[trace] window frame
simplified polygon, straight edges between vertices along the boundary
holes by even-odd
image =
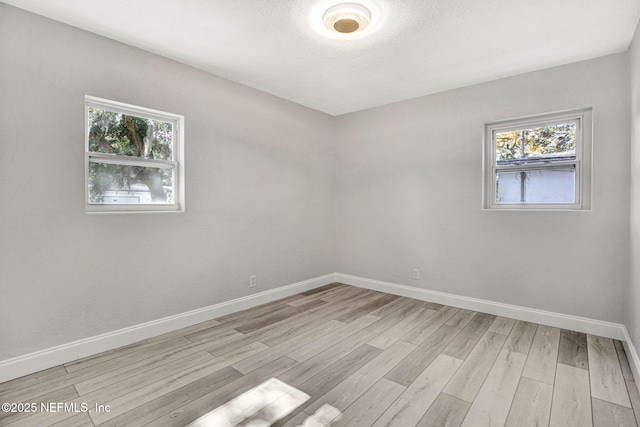
[[[92,96],[85,94],[84,111],[85,126],[84,124],[85,140],[84,148],[85,154],[85,212],[90,213],[142,213],[165,212],[184,212],[184,116],[176,114]],[[91,107],[142,118],[170,122],[173,126],[172,159],[168,160],[160,160],[114,154],[89,152],[89,111]],[[174,172],[173,181],[173,204],[103,204],[89,203],[89,166],[92,159],[100,163],[162,168],[173,168]]]
[[[490,210],[591,210],[592,139],[592,108],[582,108],[499,121],[485,124],[483,150],[483,209]],[[496,133],[562,124],[576,122],[576,159],[542,163],[520,164],[498,166],[496,157],[495,138]],[[575,166],[575,175],[574,179],[575,203],[500,203],[496,201],[496,176],[498,171],[517,171],[546,170],[568,166]]]

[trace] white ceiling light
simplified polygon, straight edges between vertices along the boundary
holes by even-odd
[[[380,15],[379,10],[374,1],[370,0],[354,0],[347,2],[342,2],[339,0],[326,0],[318,3],[313,7],[309,16],[311,27],[326,37],[337,39],[354,39],[371,34],[378,25],[380,20]]]
[[[369,24],[371,20],[371,12],[364,5],[353,3],[341,3],[328,8],[323,15],[322,19],[325,27],[329,30],[344,34],[349,34],[364,30]]]

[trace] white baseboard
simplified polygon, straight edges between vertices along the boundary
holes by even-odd
[[[343,274],[335,273],[307,280],[286,286],[145,323],[46,349],[0,362],[0,383],[105,351],[129,344],[269,302],[332,283],[337,282],[406,297],[448,305],[475,311],[537,323],[605,337],[623,341],[629,362],[635,378],[640,379],[640,358],[624,325],[529,308],[456,295]],[[635,383],[640,387],[640,380]]]
[[[623,344],[635,381],[636,386],[640,393],[640,358],[636,349],[631,339],[626,327],[624,327],[624,332],[625,338]]]
[[[581,332],[624,341],[628,338],[628,333],[625,337],[626,329],[624,325],[541,310],[478,299],[402,285],[354,276],[336,273],[334,281],[359,287],[407,297],[495,315]]]
[[[221,303],[111,332],[46,349],[0,362],[0,383],[105,351],[109,350],[219,317],[329,284],[335,282],[335,274],[330,274]]]

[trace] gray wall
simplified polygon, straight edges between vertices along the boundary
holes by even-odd
[[[630,285],[625,296],[625,323],[629,331],[633,343],[640,351],[640,25],[636,30],[629,52],[630,62],[630,89],[631,121],[631,181],[630,236],[631,241],[630,250],[630,258],[631,276]]]
[[[249,274],[257,274],[259,292],[334,272],[334,180],[333,126],[332,117],[140,50],[20,10],[0,3],[0,256],[0,360],[248,295]],[[186,213],[94,215],[84,212],[84,94],[177,113],[186,116]]]
[[[338,272],[449,293],[613,322],[622,322],[623,295],[628,282],[629,160],[629,142],[628,65],[625,53],[495,81],[338,117],[336,121],[337,186],[336,265]],[[580,107],[593,107],[594,150],[592,211],[562,212],[483,211],[481,207],[483,126],[486,122]],[[411,279],[412,268],[420,268],[422,275],[420,281]]]
[[[640,220],[632,219],[632,287],[628,286],[630,139],[628,55],[620,54],[509,78],[334,118],[137,49],[0,4],[0,289],[0,360],[248,295],[248,275],[258,274],[258,292],[337,271],[375,279],[478,298],[627,324],[637,345],[640,340],[640,326],[636,308],[640,305]],[[84,154],[83,97],[87,94],[181,114],[186,116],[186,213],[180,214],[87,215],[84,211]],[[520,116],[593,106],[594,128],[593,209],[587,212],[494,212],[481,210],[483,123]],[[640,211],[640,125],[634,120],[633,219]],[[633,115],[638,116],[640,55],[637,35],[632,50]],[[421,268],[422,279],[411,280],[411,269]]]

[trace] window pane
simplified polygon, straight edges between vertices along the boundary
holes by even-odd
[[[89,152],[115,154],[161,160],[171,160],[173,143],[173,123],[134,116],[92,107],[88,107],[88,128]]]
[[[564,167],[557,167],[553,168],[515,171],[496,171],[496,202],[505,204],[522,203],[571,204],[575,203],[575,165]]]
[[[89,160],[89,204],[173,204],[173,193],[174,171],[173,167],[160,168],[156,167],[144,167],[135,165],[113,164]]]
[[[520,164],[525,164],[576,159],[576,121],[564,124],[500,132],[495,133],[495,144],[497,165]]]

